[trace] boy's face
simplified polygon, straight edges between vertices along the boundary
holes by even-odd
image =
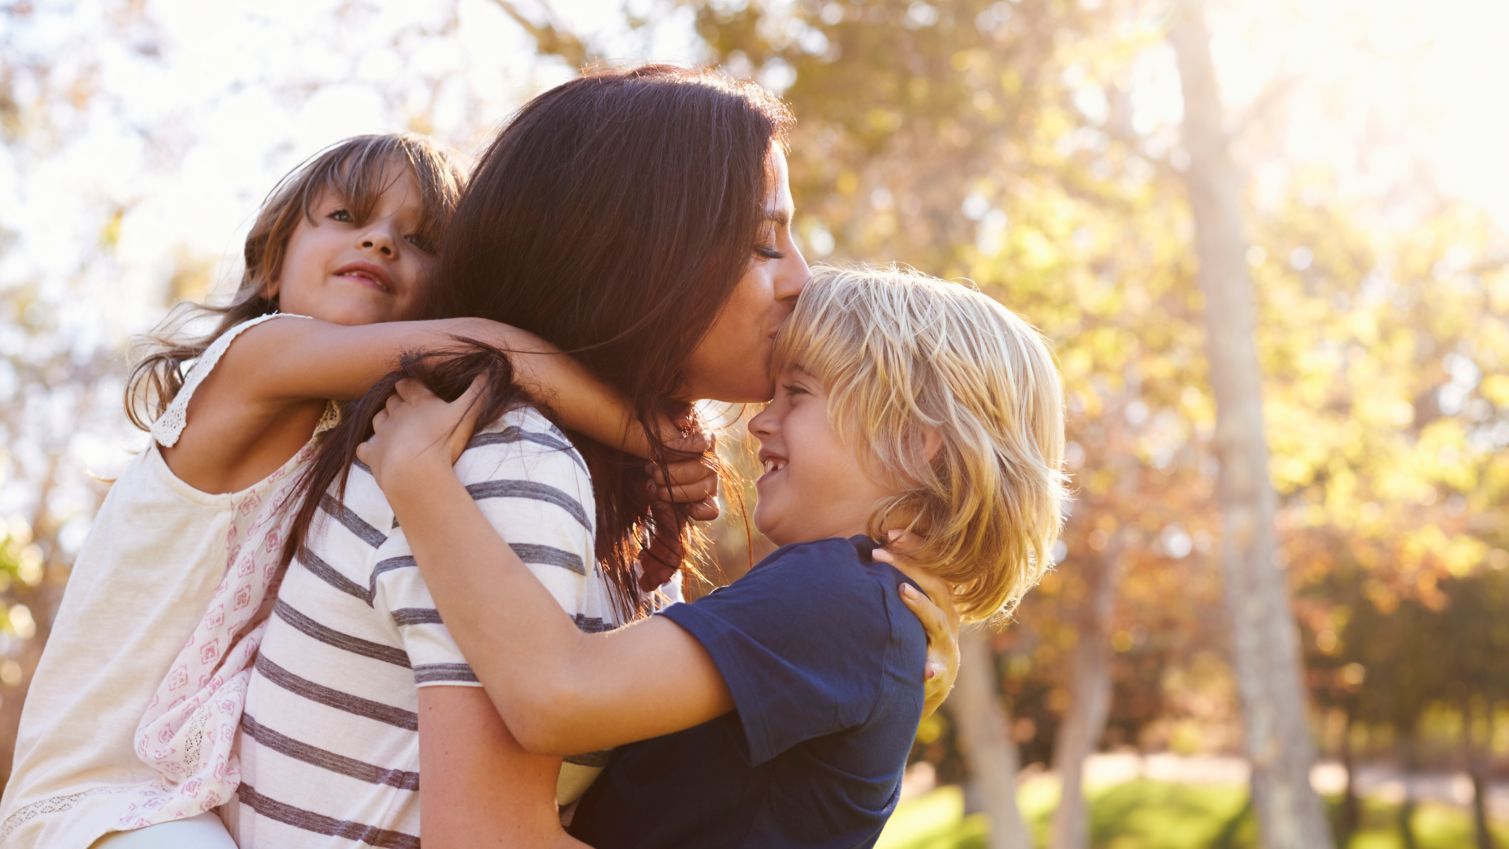
[[[409,169],[391,165],[383,172],[381,185],[387,185],[367,220],[357,223],[343,199],[327,191],[313,205],[314,223],[302,217],[289,239],[278,274],[269,293],[278,295],[280,310],[342,325],[356,325],[409,319],[419,314],[423,294],[422,284],[435,263],[435,256],[417,240],[423,213],[418,185]]]
[[[818,381],[797,366],[788,366],[778,374],[775,397],[749,424],[749,430],[761,443],[760,459],[765,471],[757,482],[758,497],[754,513],[754,526],[773,542],[783,545],[865,533],[872,513],[884,497],[894,494],[894,488],[873,479],[861,462],[861,448],[843,442],[828,421],[826,392]]]

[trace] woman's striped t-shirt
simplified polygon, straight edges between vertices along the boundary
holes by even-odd
[[[374,478],[361,466],[352,469],[344,500],[326,495],[318,519],[283,581],[249,689],[239,742],[243,779],[237,799],[224,810],[233,834],[243,849],[350,846],[353,842],[402,849],[419,846],[419,757],[417,691],[423,686],[480,686],[440,619],[403,534]],[[618,622],[607,588],[594,557],[594,503],[586,465],[561,431],[533,408],[515,408],[475,436],[457,464],[457,473],[489,520],[583,630],[606,630]],[[600,770],[602,757],[570,758],[561,771],[561,800],[573,800]]]

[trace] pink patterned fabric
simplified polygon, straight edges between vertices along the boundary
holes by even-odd
[[[276,472],[263,497],[243,500],[227,532],[227,572],[214,592],[206,612],[159,685],[136,732],[135,751],[142,761],[157,770],[157,781],[133,790],[132,797],[122,801],[121,829],[132,829],[193,816],[221,806],[235,794],[240,782],[240,766],[233,748],[252,668],[281,578],[280,557],[295,511],[290,498],[315,448],[313,441],[302,448],[296,458]]]

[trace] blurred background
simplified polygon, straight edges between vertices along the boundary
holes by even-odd
[[[4,778],[20,708],[76,552],[111,477],[144,442],[120,407],[131,335],[149,330],[175,301],[229,295],[246,226],[275,179],[321,146],[362,131],[415,130],[473,156],[522,102],[594,62],[716,64],[784,95],[798,116],[790,158],[799,236],[809,258],[906,262],[943,277],[968,278],[1039,326],[1054,341],[1065,377],[1075,502],[1051,573],[1004,630],[964,635],[964,670],[950,703],[921,729],[902,804],[881,845],[1140,849],[1509,846],[1509,507],[1509,199],[1506,8],[1472,1],[915,0],[597,0],[436,0],[261,0],[257,4],[159,0],[0,0],[0,765]],[[737,510],[715,532],[720,571],[731,578],[750,562]]]

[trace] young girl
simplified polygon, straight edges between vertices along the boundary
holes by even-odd
[[[270,195],[245,241],[245,274],[210,336],[192,342],[170,342],[135,368],[128,391],[128,414],[144,429],[142,410],[155,417],[149,446],[114,483],[75,564],[55,625],[23,710],[13,771],[0,808],[0,845],[69,849],[141,846],[234,847],[210,810],[236,789],[236,760],[229,754],[248,671],[277,574],[287,522],[286,500],[311,454],[317,436],[340,418],[336,401],[359,397],[408,350],[444,347],[463,337],[511,351],[519,384],[587,435],[644,455],[648,442],[614,394],[528,334],[481,318],[424,321],[427,275],[462,188],[462,173],[428,142],[407,134],[353,137],[322,152],[285,178]],[[672,464],[671,476],[695,491],[705,478],[686,464]]]
[[[389,498],[446,623],[518,744],[535,753],[566,754],[643,741],[621,748],[576,809],[571,833],[596,847],[729,846],[870,847],[896,804],[903,769],[922,708],[923,629],[897,598],[918,592],[875,543],[905,530],[921,536],[914,558],[948,585],[966,619],[985,620],[1009,610],[1042,574],[1061,520],[1063,436],[1061,390],[1049,349],[1030,326],[980,292],[908,271],[823,269],[815,273],[776,342],[777,396],[748,426],[762,446],[755,526],[781,547],[730,586],[609,634],[580,634],[475,506],[450,467],[455,446],[471,429],[464,421],[478,386],[448,405],[413,381],[402,382],[360,452]]]

